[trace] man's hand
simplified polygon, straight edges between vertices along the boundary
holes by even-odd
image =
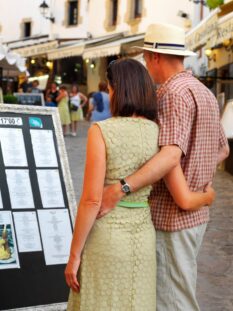
[[[212,182],[210,182],[205,186],[204,191],[204,192],[208,194],[209,198],[208,199],[208,206],[210,206],[213,202],[215,199],[216,194],[213,188],[212,187]]]
[[[110,212],[116,205],[121,199],[124,195],[124,194],[121,189],[121,185],[120,183],[116,183],[118,184],[109,185],[104,188],[101,206],[100,210],[98,214],[97,218],[100,218],[104,216]]]

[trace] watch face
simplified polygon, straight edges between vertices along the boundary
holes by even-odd
[[[128,185],[126,184],[122,186],[122,190],[126,193],[130,192],[130,189]]]

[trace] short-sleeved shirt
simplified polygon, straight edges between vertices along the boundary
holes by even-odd
[[[206,184],[212,180],[216,169],[218,152],[220,148],[227,144],[227,140],[220,124],[219,111],[218,105],[215,97],[209,90],[188,71],[184,71],[172,77],[157,89],[158,117],[158,122],[160,127],[159,142],[160,147],[168,145],[177,145],[182,151],[181,165],[189,187],[191,191],[203,190]],[[161,180],[153,186],[153,190],[150,197],[150,202],[153,222],[157,230],[172,231],[176,231],[197,226],[209,221],[209,207],[204,207],[197,211],[192,211],[188,212],[181,209],[176,205],[163,180]]]

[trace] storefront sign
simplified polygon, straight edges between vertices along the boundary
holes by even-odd
[[[220,20],[218,26],[216,30],[216,34],[214,37],[210,37],[210,47],[214,47],[224,42],[224,40],[226,40],[232,38],[233,38],[233,20],[232,18],[228,18],[228,19],[223,21],[222,23]]]
[[[20,55],[24,57],[28,57],[37,55],[44,54],[53,49],[55,49],[58,47],[58,43],[57,41],[53,41],[51,42],[45,43],[31,46],[23,48],[17,49],[15,49],[15,52],[19,53]]]
[[[217,14],[212,15],[207,21],[201,24],[196,30],[189,33],[186,37],[186,47],[190,50],[195,51],[199,48],[205,45],[208,40],[212,37],[216,37],[216,35],[218,27],[218,18]]]
[[[187,34],[186,39],[186,44],[187,48],[193,51],[197,50],[201,47],[205,45],[209,48],[213,48],[221,44],[228,39],[233,38],[233,22],[232,13],[229,14],[220,19],[218,17],[217,13],[209,18],[206,22],[200,24],[200,25],[196,30],[191,32]]]

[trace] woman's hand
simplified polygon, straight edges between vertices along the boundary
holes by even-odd
[[[65,277],[67,285],[74,291],[78,293],[80,290],[80,285],[77,280],[77,274],[80,264],[81,260],[80,257],[73,260],[69,259],[69,260],[66,267],[65,272]]]
[[[210,206],[213,202],[215,199],[216,194],[213,188],[212,187],[212,182],[210,182],[205,186],[204,191],[208,196],[208,206]]]

